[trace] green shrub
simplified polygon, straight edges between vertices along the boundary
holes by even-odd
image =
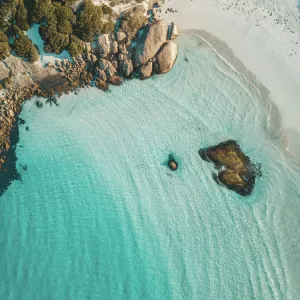
[[[5,32],[11,25],[11,23],[14,18],[16,11],[17,4],[18,4],[16,0],[12,0],[12,1],[0,4],[0,29],[4,31]]]
[[[88,42],[92,42],[96,34],[101,33],[101,32],[103,28],[103,24],[102,20],[103,14],[102,8],[98,6],[95,6],[91,0],[84,0],[84,1],[78,15],[77,22],[77,35],[84,41]]]
[[[54,13],[54,7],[52,4],[51,0],[35,0],[34,5],[34,7],[32,15],[33,22],[38,23],[42,22],[40,21],[45,21],[46,19],[50,19],[51,17]]]
[[[9,43],[4,42],[0,42],[0,61],[4,60],[6,58],[10,55],[10,48],[8,44]]]
[[[73,35],[71,37],[70,45],[69,43],[68,50],[69,52],[72,57],[76,57],[80,55],[83,51],[84,47],[83,43],[80,39]]]
[[[104,4],[103,6],[102,4],[102,8],[103,14],[111,14],[113,10],[112,9],[110,6]]]
[[[109,33],[113,31],[115,26],[115,24],[111,21],[109,21],[105,23],[103,28],[102,33]]]
[[[33,45],[31,40],[25,35],[23,33],[15,24],[14,29],[15,37],[14,48],[14,49],[17,55],[21,57],[27,58],[30,63],[34,62],[38,60],[39,56],[39,54],[37,48]]]
[[[28,23],[28,20],[27,9],[26,9],[22,0],[20,0],[20,2],[17,8],[16,15],[15,14],[16,25],[22,30],[27,31],[30,27]]]
[[[2,31],[0,29],[0,42],[4,43],[8,43],[8,38],[6,34]]]

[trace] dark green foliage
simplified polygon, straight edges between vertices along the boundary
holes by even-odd
[[[105,23],[103,28],[102,33],[109,33],[113,31],[115,26],[115,24],[111,21],[109,21]]]
[[[4,60],[6,58],[10,55],[10,49],[8,43],[6,43],[0,42],[0,61]]]
[[[6,30],[10,27],[11,23],[14,18],[16,12],[17,2],[16,0],[13,0],[8,2],[0,4],[0,29],[6,32]]]
[[[104,4],[103,6],[102,4],[102,10],[104,14],[111,14],[112,12],[112,8],[109,6]]]
[[[92,42],[94,38],[95,35],[100,33],[103,29],[103,24],[102,20],[103,14],[102,8],[98,6],[95,6],[91,0],[84,0],[78,16],[77,27],[77,33],[80,38],[84,41],[88,42]]]
[[[33,22],[38,23],[47,19],[48,18],[49,20],[54,13],[54,7],[52,4],[51,0],[35,0],[33,12],[32,17]]]
[[[33,45],[31,40],[25,35],[23,33],[17,26],[14,26],[15,37],[14,48],[15,51],[18,56],[22,57],[27,58],[29,62],[34,62],[38,60],[39,56],[39,54],[37,48]]]
[[[51,52],[60,53],[68,46],[69,42],[69,36],[58,32],[54,22],[54,24],[45,25],[41,25],[40,28],[40,34],[45,43],[44,48],[45,52]]]
[[[82,52],[84,48],[83,42],[78,38],[76,36],[72,35],[71,38],[70,45],[69,43],[68,50],[69,52],[72,57],[76,57],[80,55]]]
[[[55,3],[55,11],[56,23],[57,31],[63,34],[71,34],[73,30],[72,25],[76,22],[76,18],[72,10],[69,6],[63,6],[59,3]]]
[[[6,35],[0,30],[0,61],[3,60],[10,55],[10,48],[8,43],[8,39]]]
[[[16,24],[21,30],[27,31],[30,27],[28,23],[28,19],[27,10],[24,5],[23,1],[21,0],[17,8],[15,16]]]
[[[67,6],[64,6],[59,3],[55,3],[50,10],[52,12],[43,18],[47,23],[46,25],[40,25],[40,32],[41,36],[45,43],[44,48],[45,52],[50,52],[61,53],[65,49],[66,49],[70,41],[69,37],[73,31],[72,25],[76,22],[76,18],[71,8]]]
[[[8,43],[8,38],[4,32],[0,30],[0,42],[4,43]]]

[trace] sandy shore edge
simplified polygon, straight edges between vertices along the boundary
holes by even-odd
[[[300,67],[300,42],[294,42],[293,47],[287,42],[290,37],[289,33],[266,22],[257,26],[254,17],[237,14],[233,8],[226,10],[216,3],[199,0],[185,2],[174,0],[166,3],[164,7],[174,9],[176,13],[162,13],[162,17],[167,21],[173,21],[177,23],[181,32],[187,32],[198,35],[222,56],[231,67],[237,69],[239,73],[254,85],[262,94],[263,98],[268,98],[276,105],[270,105],[270,115],[278,117],[278,122],[282,122],[282,127],[288,138],[287,144],[289,152],[300,157],[300,120],[299,116],[300,106]],[[295,54],[290,56],[292,49]],[[295,35],[296,41],[299,35]],[[295,52],[299,48],[298,54]]]

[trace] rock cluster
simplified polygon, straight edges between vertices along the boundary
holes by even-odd
[[[214,175],[215,180],[219,183],[224,185],[228,188],[236,192],[241,195],[246,196],[251,194],[253,190],[255,183],[256,177],[261,176],[261,168],[259,164],[255,164],[251,162],[250,158],[243,153],[240,147],[236,141],[230,140],[219,144],[205,149],[202,149],[198,152],[202,159],[214,163],[217,168],[221,170],[218,174]]]
[[[123,78],[138,77],[143,80],[152,76],[153,72],[160,74],[168,72],[173,66],[177,56],[177,46],[172,40],[177,37],[178,31],[175,24],[168,25],[162,21],[152,21],[145,26],[144,18],[137,19],[144,27],[137,33],[135,37],[120,29],[113,33],[98,36],[95,43],[85,45],[84,53],[72,61],[66,60],[57,60],[54,64],[50,63],[42,67],[38,64],[31,64],[18,57],[10,56],[4,62],[0,62],[0,81],[5,81],[5,92],[3,97],[0,96],[0,177],[8,172],[7,162],[12,142],[12,134],[17,122],[23,100],[28,99],[35,95],[42,97],[52,97],[58,94],[67,93],[81,87],[93,85],[104,91],[108,90],[110,84],[118,86],[122,84]]]

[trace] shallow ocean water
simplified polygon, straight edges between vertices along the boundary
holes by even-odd
[[[173,70],[168,74],[156,76],[146,81],[132,80],[117,88],[111,87],[110,92],[105,93],[93,88],[81,90],[78,95],[66,95],[59,99],[59,107],[46,105],[38,110],[33,99],[25,104],[21,116],[30,130],[20,127],[20,140],[17,152],[23,181],[15,181],[0,199],[1,253],[0,299],[249,299],[297,299],[300,290],[299,243],[300,163],[284,149],[281,126],[276,109],[219,59],[213,51],[195,38],[185,38],[180,45],[180,54]],[[258,179],[253,194],[244,198],[216,184],[212,177],[214,166],[200,159],[198,149],[219,143],[229,139],[237,140],[245,152],[253,161],[262,165],[262,177]],[[171,172],[165,164],[170,153],[181,163],[177,172]],[[26,171],[22,169],[23,164],[28,167]]]

